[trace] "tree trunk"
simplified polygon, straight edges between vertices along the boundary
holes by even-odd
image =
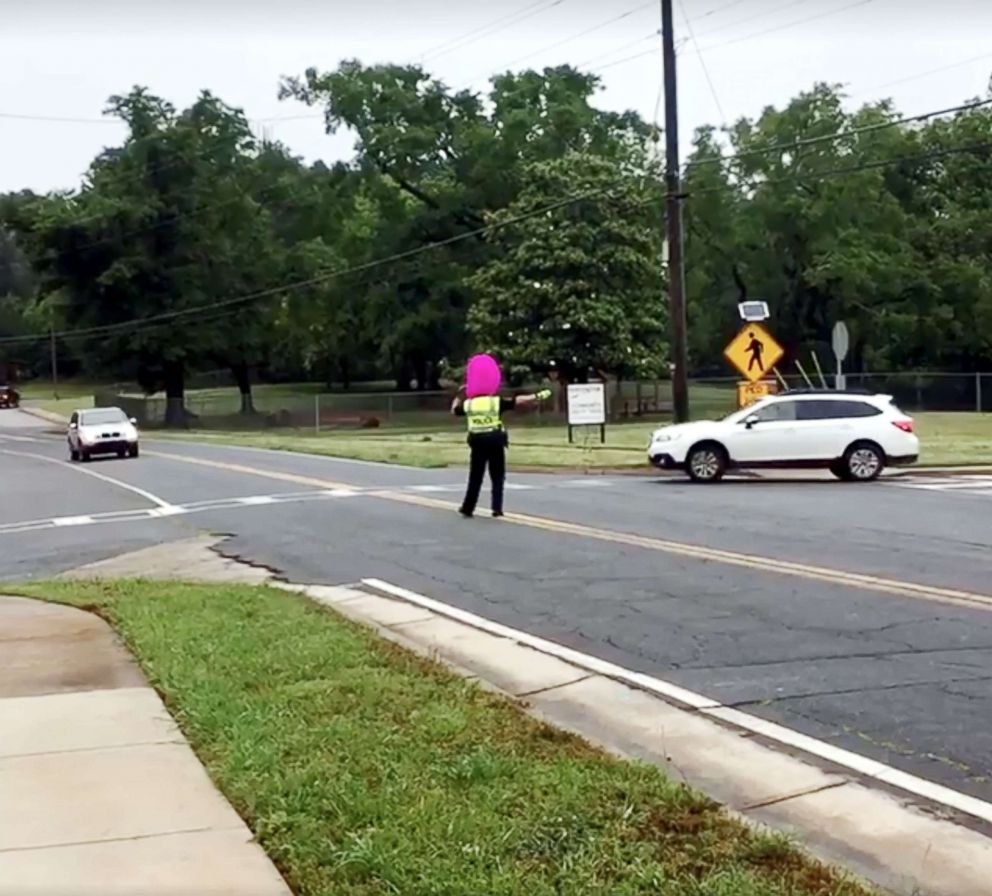
[[[351,385],[351,367],[350,360],[346,357],[342,357],[339,362],[339,368],[342,386],[345,391],[349,390]]]
[[[442,391],[442,388],[440,374],[440,364],[433,362],[429,364],[428,371],[428,389],[435,392]]]
[[[413,365],[418,391],[426,391],[427,387],[427,372],[428,366],[426,360],[418,357],[414,360]]]
[[[411,372],[410,365],[405,361],[399,363],[395,368],[394,374],[396,383],[396,390],[399,392],[405,392],[410,391],[411,377]]]
[[[239,363],[231,366],[231,371],[239,389],[240,399],[240,414],[246,416],[254,415],[256,412],[253,401],[250,372],[247,364]]]
[[[568,386],[571,381],[568,375],[563,375],[560,370],[556,379],[558,387],[556,397],[557,412],[563,415],[567,414],[567,394]]]
[[[184,400],[185,382],[185,373],[183,361],[166,361],[164,365],[164,374],[166,397],[165,426],[169,428],[185,428],[188,423]]]

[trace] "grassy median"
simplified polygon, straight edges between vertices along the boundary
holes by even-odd
[[[95,584],[61,583],[26,586],[20,591],[95,610],[109,620],[138,658],[219,786],[253,829],[298,896],[552,896],[635,896],[867,896],[867,890],[803,856],[778,835],[756,833],[730,818],[718,806],[650,766],[617,760],[524,714],[508,702],[386,642],[300,597],[265,588],[120,582]]]
[[[399,428],[364,431],[338,430],[319,434],[305,430],[273,430],[257,432],[184,432],[179,437],[206,441],[424,467],[439,467],[466,464],[465,434],[452,424],[444,429]],[[509,463],[518,468],[542,468],[605,469],[642,468],[646,466],[646,449],[651,432],[663,423],[629,423],[608,427],[606,445],[599,444],[599,430],[577,430],[574,444],[568,445],[566,428],[559,426],[512,426],[511,419]],[[921,463],[928,465],[961,465],[992,464],[992,414],[927,412],[913,414],[921,440]]]

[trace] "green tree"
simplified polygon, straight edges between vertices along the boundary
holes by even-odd
[[[476,295],[468,318],[476,349],[494,351],[507,365],[525,365],[533,370],[556,370],[565,381],[585,381],[590,373],[623,376],[658,375],[665,360],[666,308],[663,295],[657,201],[652,202],[652,186],[635,172],[619,169],[611,160],[573,152],[556,161],[531,163],[523,173],[521,194],[508,208],[492,215],[500,252],[469,281]],[[546,211],[570,194],[582,197]]]
[[[414,376],[422,387],[437,385],[441,363],[466,352],[465,321],[471,299],[464,285],[468,274],[487,264],[498,251],[483,228],[489,214],[507,208],[519,194],[527,165],[575,151],[623,161],[648,131],[636,115],[602,112],[591,104],[600,82],[565,66],[538,72],[507,73],[494,79],[486,102],[476,93],[452,90],[417,66],[364,66],[351,60],[328,74],[309,69],[303,78],[287,80],[282,94],[324,108],[329,133],[347,126],[357,134],[358,160],[368,174],[377,176],[377,199],[393,211],[382,216],[377,243],[381,250],[400,255],[428,246],[431,252],[388,265],[371,282],[367,303],[378,326],[382,362],[392,369],[402,389]],[[395,190],[408,201],[397,209]],[[457,240],[440,248],[432,245]]]
[[[819,84],[780,110],[769,108],[756,121],[742,120],[728,131],[732,152],[722,155],[709,132],[701,134],[689,166],[691,297],[694,330],[704,321],[704,334],[696,335],[697,363],[704,367],[719,362],[720,349],[734,327],[733,305],[744,298],[769,301],[775,333],[795,357],[808,347],[824,349],[834,322],[846,319],[852,330],[854,364],[861,365],[887,356],[878,325],[883,309],[908,296],[924,294],[920,269],[909,242],[910,220],[897,191],[907,163],[898,163],[917,151],[914,133],[891,123],[896,116],[888,103],[873,104],[849,115],[837,88]]]
[[[244,115],[205,92],[189,110],[179,114],[166,102],[138,88],[126,96],[111,98],[109,111],[129,124],[130,136],[122,147],[107,151],[95,161],[80,192],[50,205],[38,231],[45,250],[39,259],[49,288],[60,288],[66,295],[65,321],[73,328],[110,327],[100,338],[100,352],[91,355],[137,377],[149,391],[165,386],[168,424],[184,425],[187,416],[184,400],[186,371],[210,357],[223,358],[235,373],[244,396],[242,409],[251,411],[247,368],[259,359],[268,336],[275,302],[236,302],[245,294],[279,284],[281,260],[272,253],[266,212],[251,195],[255,142]]]

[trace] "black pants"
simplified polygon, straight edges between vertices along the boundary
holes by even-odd
[[[468,484],[461,510],[462,514],[471,515],[476,507],[485,473],[488,467],[492,494],[492,512],[502,515],[505,474],[505,454],[507,442],[505,432],[475,435],[469,437],[470,457],[470,468]]]

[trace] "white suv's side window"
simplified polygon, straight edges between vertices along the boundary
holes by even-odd
[[[793,401],[778,401],[770,404],[758,410],[755,415],[760,422],[795,421],[797,417],[797,402]]]
[[[813,399],[804,401],[800,404],[798,416],[800,420],[839,420],[877,416],[881,414],[881,410],[867,402],[847,400]]]

